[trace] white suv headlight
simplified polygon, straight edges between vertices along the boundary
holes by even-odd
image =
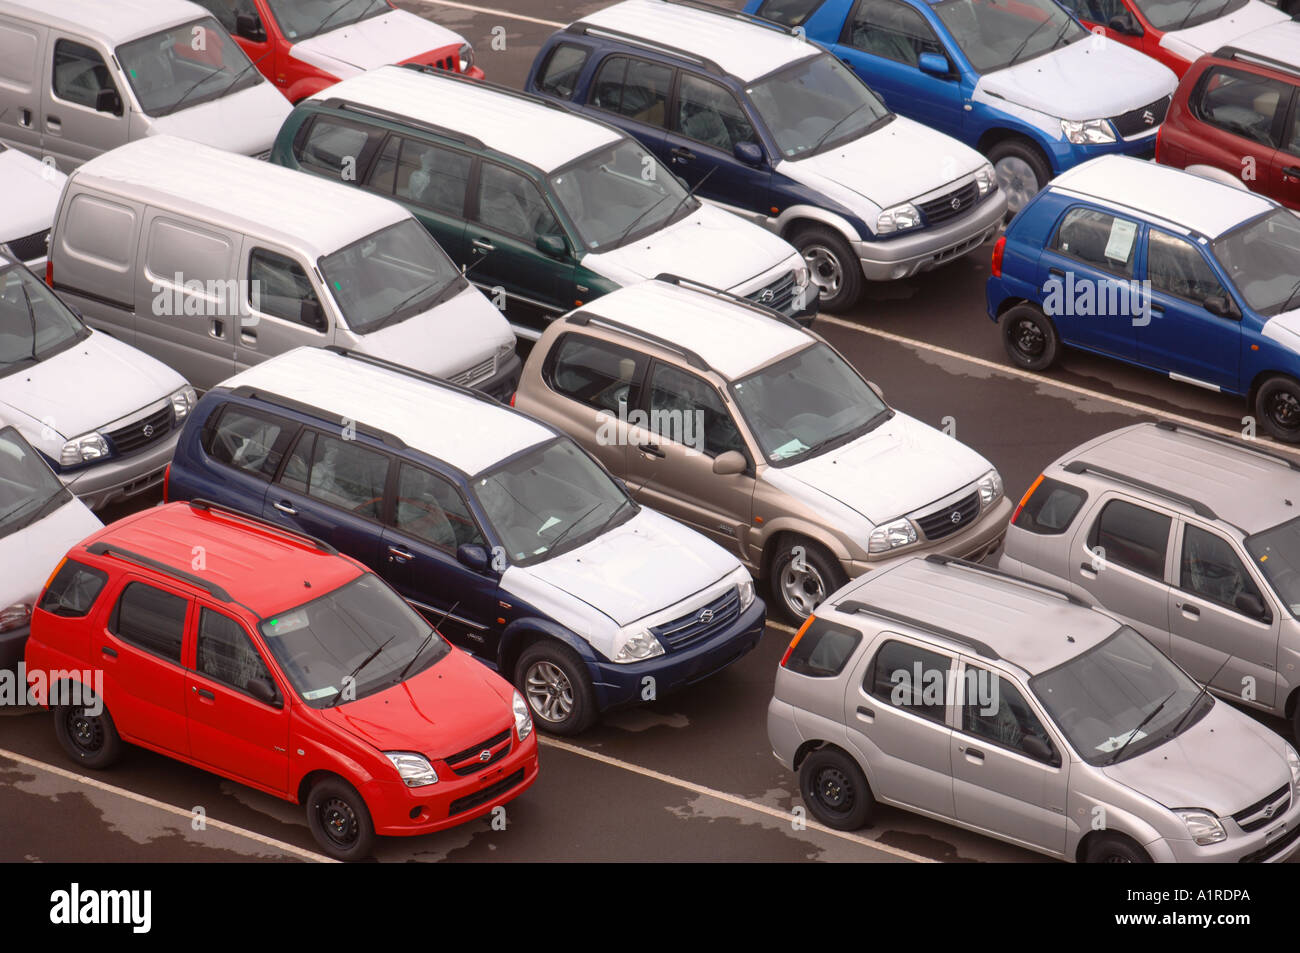
[[[109,454],[109,449],[105,438],[97,432],[93,432],[68,441],[61,450],[60,457],[60,465],[66,467],[77,465],[106,458]]]
[[[1097,119],[1082,121],[1063,120],[1061,122],[1062,135],[1071,143],[1080,145],[1109,143],[1117,140],[1113,127],[1108,119]]]
[[[754,579],[742,565],[731,573],[730,578],[736,585],[739,601],[740,610],[743,611],[751,605],[755,597]]]
[[[888,234],[921,226],[921,218],[919,210],[909,202],[883,210],[878,217],[876,234]]]
[[[459,49],[458,54],[460,71],[463,73],[467,72],[474,67],[474,51],[472,45],[466,41]]]
[[[879,527],[871,533],[868,542],[868,553],[881,553],[916,542],[918,538],[916,530],[910,520],[903,518]]]
[[[194,387],[188,385],[170,395],[170,400],[173,410],[175,420],[179,422],[184,419],[197,403],[197,394]]]
[[[1174,812],[1182,820],[1194,842],[1201,846],[1208,846],[1225,840],[1227,835],[1219,819],[1211,812],[1200,809],[1181,809]]]
[[[512,708],[515,724],[516,732],[520,741],[526,739],[531,733],[533,729],[533,724],[530,711],[524,697],[516,690],[513,695]]]
[[[427,759],[421,754],[410,752],[384,752],[402,779],[408,787],[418,787],[435,783],[439,780],[435,771]]]
[[[1298,755],[1296,749],[1289,745],[1285,746],[1285,755],[1288,767],[1290,771],[1292,782],[1293,799],[1300,798],[1300,755]]]
[[[641,629],[632,632],[614,656],[613,661],[617,663],[629,663],[641,661],[665,654],[665,649],[655,636],[646,629]]]
[[[994,468],[978,480],[978,486],[980,497],[981,507],[986,507],[1002,496],[1003,492],[1003,484],[999,473]]]
[[[996,175],[991,164],[987,163],[975,172],[975,178],[978,188],[978,192],[980,196],[986,195],[996,188]]]

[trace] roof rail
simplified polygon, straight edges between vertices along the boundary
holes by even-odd
[[[441,136],[473,148],[484,149],[487,147],[478,138],[464,134],[452,129],[424,121],[390,110],[361,103],[335,96],[323,101],[325,107],[345,112],[350,112],[397,123]]]
[[[402,67],[414,71],[471,85],[475,88],[482,88],[566,113],[573,114],[572,108],[562,103],[496,82],[484,79],[474,79],[463,74],[439,68],[427,64],[407,63]]]
[[[663,282],[713,295],[752,310],[766,317],[772,318],[802,331],[806,329],[791,317],[774,308],[722,289],[666,272],[655,276],[653,280]],[[664,2],[681,2],[681,0],[664,0]]]
[[[681,345],[654,334],[646,332],[623,323],[597,315],[587,311],[578,311],[567,316],[566,321],[574,326],[583,327],[593,324],[617,330],[682,355],[691,367],[701,370],[709,370],[710,366],[698,353]]]
[[[279,408],[315,417],[327,419],[334,417],[332,413],[310,404],[283,396],[275,392],[267,391],[245,384],[235,388],[231,393],[240,398],[258,400]],[[399,437],[391,433],[357,422],[355,426],[357,431],[380,441],[391,448],[399,450],[407,449],[407,444]]]
[[[426,383],[433,384],[499,407],[505,406],[499,401],[482,391],[453,382],[377,356],[336,345],[328,345],[321,349],[340,356],[399,373]]]
[[[1094,474],[1142,490],[1188,507],[1199,516],[1212,520],[1217,520],[1218,516],[1211,508],[1199,501],[1109,469],[1096,466],[1080,460],[1076,460],[1064,465],[1064,471],[1073,474]]]
[[[677,56],[697,64],[713,75],[726,76],[726,71],[713,60],[677,47],[659,43],[616,29],[590,24],[580,20],[567,26],[566,32],[579,35],[617,39],[632,46]]]
[[[928,623],[910,616],[888,610],[857,600],[849,600],[835,604],[836,610],[850,614],[865,613],[898,623],[904,624],[928,633],[948,640],[973,650],[980,656],[994,661],[1001,660],[1001,656],[990,646],[982,641],[948,629]]]
[[[189,506],[193,509],[209,513],[217,513],[255,525],[260,529],[267,530],[295,541],[307,543],[317,550],[328,555],[338,555],[338,550],[326,541],[312,535],[216,502],[201,498],[187,500]]]
[[[804,35],[794,28],[770,19],[758,15],[736,10],[703,0],[662,0],[666,3],[694,8],[776,30],[791,36],[803,39]]]
[[[1172,421],[1160,420],[1154,425],[1159,429],[1171,432],[1185,432],[1230,446],[1241,451],[1258,455],[1282,464],[1294,471],[1300,471],[1300,463],[1274,452],[1248,444],[1243,441],[1201,428],[1177,423]]]
[[[1089,603],[1065,590],[1042,583],[1022,578],[1006,571],[969,560],[943,554],[929,554],[924,558],[927,563],[946,567],[954,565],[984,573],[1029,588],[1044,592],[1062,598],[1070,604],[1086,608],[1091,608]]]
[[[1217,50],[1213,55],[1217,58],[1249,63],[1276,69],[1294,76],[1300,77],[1300,64],[1291,63],[1261,54],[1245,50],[1235,46],[1227,45]]]
[[[88,546],[86,551],[94,555],[111,555],[132,563],[164,573],[172,577],[189,583],[207,592],[215,599],[228,603],[233,601],[227,591],[222,587],[194,574],[101,540]]]

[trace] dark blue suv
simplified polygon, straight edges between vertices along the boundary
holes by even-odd
[[[1007,207],[989,163],[974,150],[951,137],[895,114],[838,59],[779,24],[700,3],[628,0],[584,18],[552,36],[539,50],[526,85],[529,91],[559,101],[626,130],[704,199],[775,231],[800,250],[818,287],[821,309],[844,311],[857,302],[866,280],[894,280],[933,268],[970,252],[997,234]]]
[[[208,499],[315,536],[376,571],[455,643],[510,679],[526,699],[541,728],[571,735],[592,724],[600,710],[653,698],[711,675],[757,646],[763,630],[766,608],[737,558],[710,540],[657,512],[639,506],[594,458],[557,430],[481,395],[380,360],[344,351],[299,347],[244,371],[207,393],[189,417],[167,475],[167,499]]]

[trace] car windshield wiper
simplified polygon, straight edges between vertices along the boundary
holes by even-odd
[[[399,684],[404,680],[409,670],[420,657],[434,636],[440,634],[437,629],[458,606],[460,602],[456,602],[444,612],[438,623],[431,627],[429,632],[420,643],[411,659],[399,674],[394,684]]]
[[[613,244],[613,248],[621,246],[637,225],[671,196],[666,194],[635,217],[619,236]],[[665,223],[670,221],[683,204],[693,196],[695,192],[709,177],[718,166],[714,166],[707,170],[697,183],[689,189],[664,219]]]
[[[1202,685],[1200,690],[1194,698],[1192,702],[1168,734],[1170,736],[1176,736],[1191,713],[1195,711],[1199,704],[1200,700],[1208,691],[1208,687],[1218,676],[1234,656],[1229,655],[1210,679]]]
[[[225,73],[223,68],[201,77],[187,89],[183,95],[170,106],[162,107],[165,111],[164,115],[170,115],[179,111],[182,105],[196,89],[208,81]],[[271,51],[267,51],[255,61],[251,61],[238,71],[224,88],[216,99],[232,90],[249,70],[256,68],[259,63],[269,55]]]
[[[598,536],[602,535],[605,531],[614,521],[626,506],[631,505],[635,505],[633,501],[629,496],[624,498],[601,525],[595,535]]]
[[[1296,282],[1289,294],[1282,304],[1277,313],[1280,314],[1287,311],[1292,302],[1300,292],[1300,281]]]
[[[396,638],[396,634],[389,638],[362,661],[343,681],[344,691],[339,693],[329,707],[335,707],[346,693],[346,688],[349,683],[355,685],[356,676],[386,648],[395,638]]]
[[[861,111],[868,106],[873,104],[868,100],[864,100],[859,105],[836,121],[826,130],[809,151],[811,153],[816,153],[829,137],[849,119]],[[873,120],[873,123],[879,120],[880,116],[877,120]]]
[[[1051,21],[1050,16],[1032,30],[1025,38],[1017,48],[1004,69],[1013,66],[1030,41],[1043,27],[1048,25]],[[1057,36],[1050,48],[1054,48],[1056,43],[1064,32],[1066,26],[1072,21],[1067,15],[1065,24]]]
[[[1193,0],[1193,2],[1187,13],[1184,17],[1173,30],[1177,30],[1182,29],[1199,6],[1202,0]],[[1165,32],[1173,32],[1170,30],[1166,30]]]
[[[563,539],[564,539],[593,512],[609,501],[601,500],[594,504],[560,533],[547,547],[547,551],[554,551]]]
[[[842,445],[868,433],[875,429],[894,415],[893,409],[886,407],[861,424],[850,429],[823,439],[808,447],[797,456],[807,457],[832,447]]]
[[[1165,706],[1170,699],[1177,693],[1177,688],[1169,693],[1132,731],[1128,737],[1111,758],[1108,764],[1114,764],[1137,735]]]

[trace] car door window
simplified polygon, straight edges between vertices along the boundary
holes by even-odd
[[[465,544],[484,545],[484,540],[475,521],[463,499],[452,484],[443,478],[425,469],[402,463],[399,470],[398,495],[394,508],[393,517],[394,528],[452,553]]]
[[[472,158],[465,154],[426,143],[392,136],[376,161],[369,183],[371,188],[410,203],[459,218],[463,217]]]
[[[1103,559],[1105,564],[1115,564],[1156,579],[1163,579],[1171,520],[1169,516],[1120,500],[1112,500],[1106,504],[1090,532],[1089,548]]]
[[[618,56],[609,58],[601,65],[591,91],[590,100],[592,105],[641,122],[660,127],[665,125],[667,101],[673,70],[669,67],[634,58]]]
[[[684,136],[728,153],[732,152],[737,143],[755,143],[754,128],[736,98],[724,86],[689,73],[683,73],[679,84],[673,127]]]
[[[1184,529],[1180,560],[1179,587],[1186,591],[1236,611],[1238,598],[1243,595],[1253,596],[1261,605],[1265,605],[1257,587],[1229,542],[1221,537],[1195,526],[1187,525]]]
[[[89,613],[102,589],[108,580],[108,575],[101,570],[72,560],[65,560],[50,583],[42,597],[39,608],[44,611],[60,617],[84,617]]]
[[[1286,135],[1284,135],[1282,148],[1291,155],[1300,156],[1300,105],[1293,112],[1290,127]],[[1299,97],[1300,92],[1296,92]]]
[[[237,15],[248,15],[257,16],[257,12],[251,0],[194,0],[207,9],[221,24],[229,32],[234,34],[237,24]]]
[[[944,54],[944,50],[933,31],[920,14],[895,0],[861,0],[847,26],[843,42],[860,51],[881,56],[911,66],[917,66],[920,54],[924,52]]]
[[[568,334],[561,339],[554,352],[554,357],[547,371],[548,383],[557,392],[595,408],[617,414],[621,419],[626,419],[632,388],[641,375],[643,359],[629,350],[581,335]]]
[[[484,163],[480,174],[478,212],[477,219],[483,226],[532,243],[540,236],[560,234],[560,228],[549,206],[534,183],[519,173],[491,163]]]
[[[549,56],[537,82],[538,89],[545,94],[564,99],[570,99],[574,93],[578,79],[590,53],[588,48],[563,43],[556,46]]]
[[[895,640],[888,640],[878,649],[866,677],[864,688],[869,694],[892,706],[940,723],[945,722],[952,660],[949,656]]]
[[[182,657],[182,648],[189,601],[184,598],[141,582],[131,582],[123,589],[110,619],[109,629],[120,640],[150,653],[179,664]]]
[[[790,27],[795,27],[804,24],[823,4],[824,0],[765,0],[758,8],[757,14],[761,17],[777,22]]]
[[[60,39],[55,43],[53,63],[52,88],[54,95],[61,100],[95,110],[98,94],[104,90],[115,90],[116,86],[100,53],[91,47],[70,40]]]
[[[969,734],[1041,761],[1040,754],[1031,753],[1025,745],[1027,739],[1036,738],[1050,749],[1055,747],[1037,715],[1018,688],[1011,682],[985,669],[967,665],[964,672],[964,698],[962,710],[962,729]]]
[[[201,433],[201,445],[208,457],[217,462],[268,479],[273,476],[283,455],[284,447],[292,435],[294,426],[285,420],[267,416],[228,404]]]
[[[1202,306],[1209,297],[1220,296],[1226,298],[1226,293],[1215,273],[1203,257],[1189,242],[1157,230],[1150,230],[1147,257],[1147,276],[1153,290],[1163,292]]]
[[[684,372],[670,365],[658,364],[652,374],[648,426],[653,433],[703,452],[711,457],[727,451],[745,452],[745,444],[737,427],[714,387],[702,378]]]
[[[293,148],[294,156],[304,168],[321,172],[354,183],[361,167],[362,158],[371,138],[371,133],[360,127],[323,116],[318,116],[304,127],[304,131],[296,137]]]
[[[263,679],[275,685],[264,662],[244,629],[237,621],[225,615],[204,607],[200,611],[196,667],[198,673],[243,693],[248,693],[248,682],[254,679]]]
[[[252,310],[311,328],[304,320],[304,316],[311,313],[321,314],[319,300],[303,267],[291,258],[265,249],[255,248],[250,253],[248,268],[249,282],[249,306]],[[312,330],[324,333],[322,329],[311,327]]]
[[[298,442],[286,463],[281,485],[336,507],[375,520],[380,517],[389,463],[387,455],[362,447],[354,440],[346,440],[308,430]]]
[[[1078,207],[1067,212],[1060,225],[1051,246],[1057,252],[1122,278],[1132,278],[1138,226],[1136,222],[1095,209]]]
[[[1284,110],[1290,102],[1292,88],[1280,81],[1235,69],[1219,67],[1208,70],[1192,95],[1192,110],[1203,121],[1226,131],[1263,145],[1277,146],[1275,119],[1280,109]]]

